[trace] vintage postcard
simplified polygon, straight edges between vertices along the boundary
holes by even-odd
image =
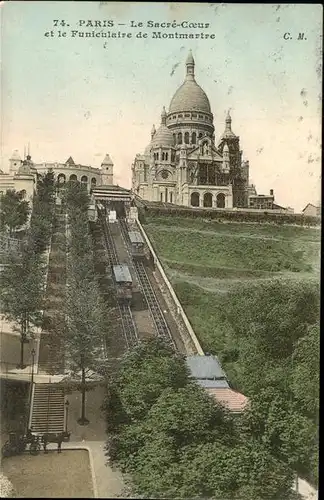
[[[222,500],[310,499],[318,496],[319,361],[322,78],[322,6],[318,4],[260,4],[145,2],[1,1],[1,148],[0,187],[1,497],[210,498]]]

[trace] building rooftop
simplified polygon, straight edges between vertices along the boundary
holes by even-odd
[[[199,380],[204,379],[214,380],[215,379],[226,379],[226,375],[221,366],[217,356],[211,355],[202,356],[200,355],[187,356],[186,361],[188,366],[192,377]]]
[[[239,413],[245,410],[249,401],[247,397],[240,393],[233,390],[229,388],[206,388],[207,392],[219,403],[230,411],[234,413]]]
[[[230,388],[229,384],[228,384],[227,380],[223,379],[212,379],[214,380],[206,379],[197,379],[196,382],[202,387],[206,389],[221,388]]]

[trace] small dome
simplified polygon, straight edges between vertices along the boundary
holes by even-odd
[[[211,109],[208,97],[201,87],[197,84],[195,80],[186,80],[180,87],[176,92],[173,97],[170,104],[169,113],[175,112],[186,111],[199,111],[204,112],[211,113]]]
[[[161,124],[161,125],[156,132],[151,142],[151,146],[156,147],[161,146],[168,147],[172,147],[174,143],[172,134],[165,124]]]
[[[11,160],[14,160],[21,161],[21,158],[19,154],[18,150],[14,150],[11,157]]]

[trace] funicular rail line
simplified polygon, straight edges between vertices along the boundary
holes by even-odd
[[[175,343],[162,311],[154,290],[148,276],[143,262],[132,258],[132,260],[137,277],[139,283],[152,316],[158,336],[162,337],[176,347]],[[120,228],[129,252],[130,243],[127,224],[125,220],[120,220]]]
[[[126,344],[128,348],[134,345],[138,342],[138,336],[136,326],[134,322],[130,307],[129,305],[125,304],[121,304],[117,302],[118,307],[122,323]],[[101,221],[104,236],[105,246],[109,263],[111,265],[118,265],[119,261],[115,245],[108,225],[102,216]]]

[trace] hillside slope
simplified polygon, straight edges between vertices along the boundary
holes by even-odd
[[[269,429],[276,426],[276,411],[271,406],[276,399],[288,403],[280,422],[287,421],[287,428],[276,429],[275,434],[282,436],[276,449],[281,457],[286,453],[288,463],[294,455],[294,469],[316,484],[317,478],[317,453],[319,350],[319,283],[320,261],[320,229],[293,226],[262,224],[229,223],[177,217],[146,217],[144,227],[183,306],[204,350],[219,356],[233,387],[243,392],[262,407],[263,419],[270,419]]]

